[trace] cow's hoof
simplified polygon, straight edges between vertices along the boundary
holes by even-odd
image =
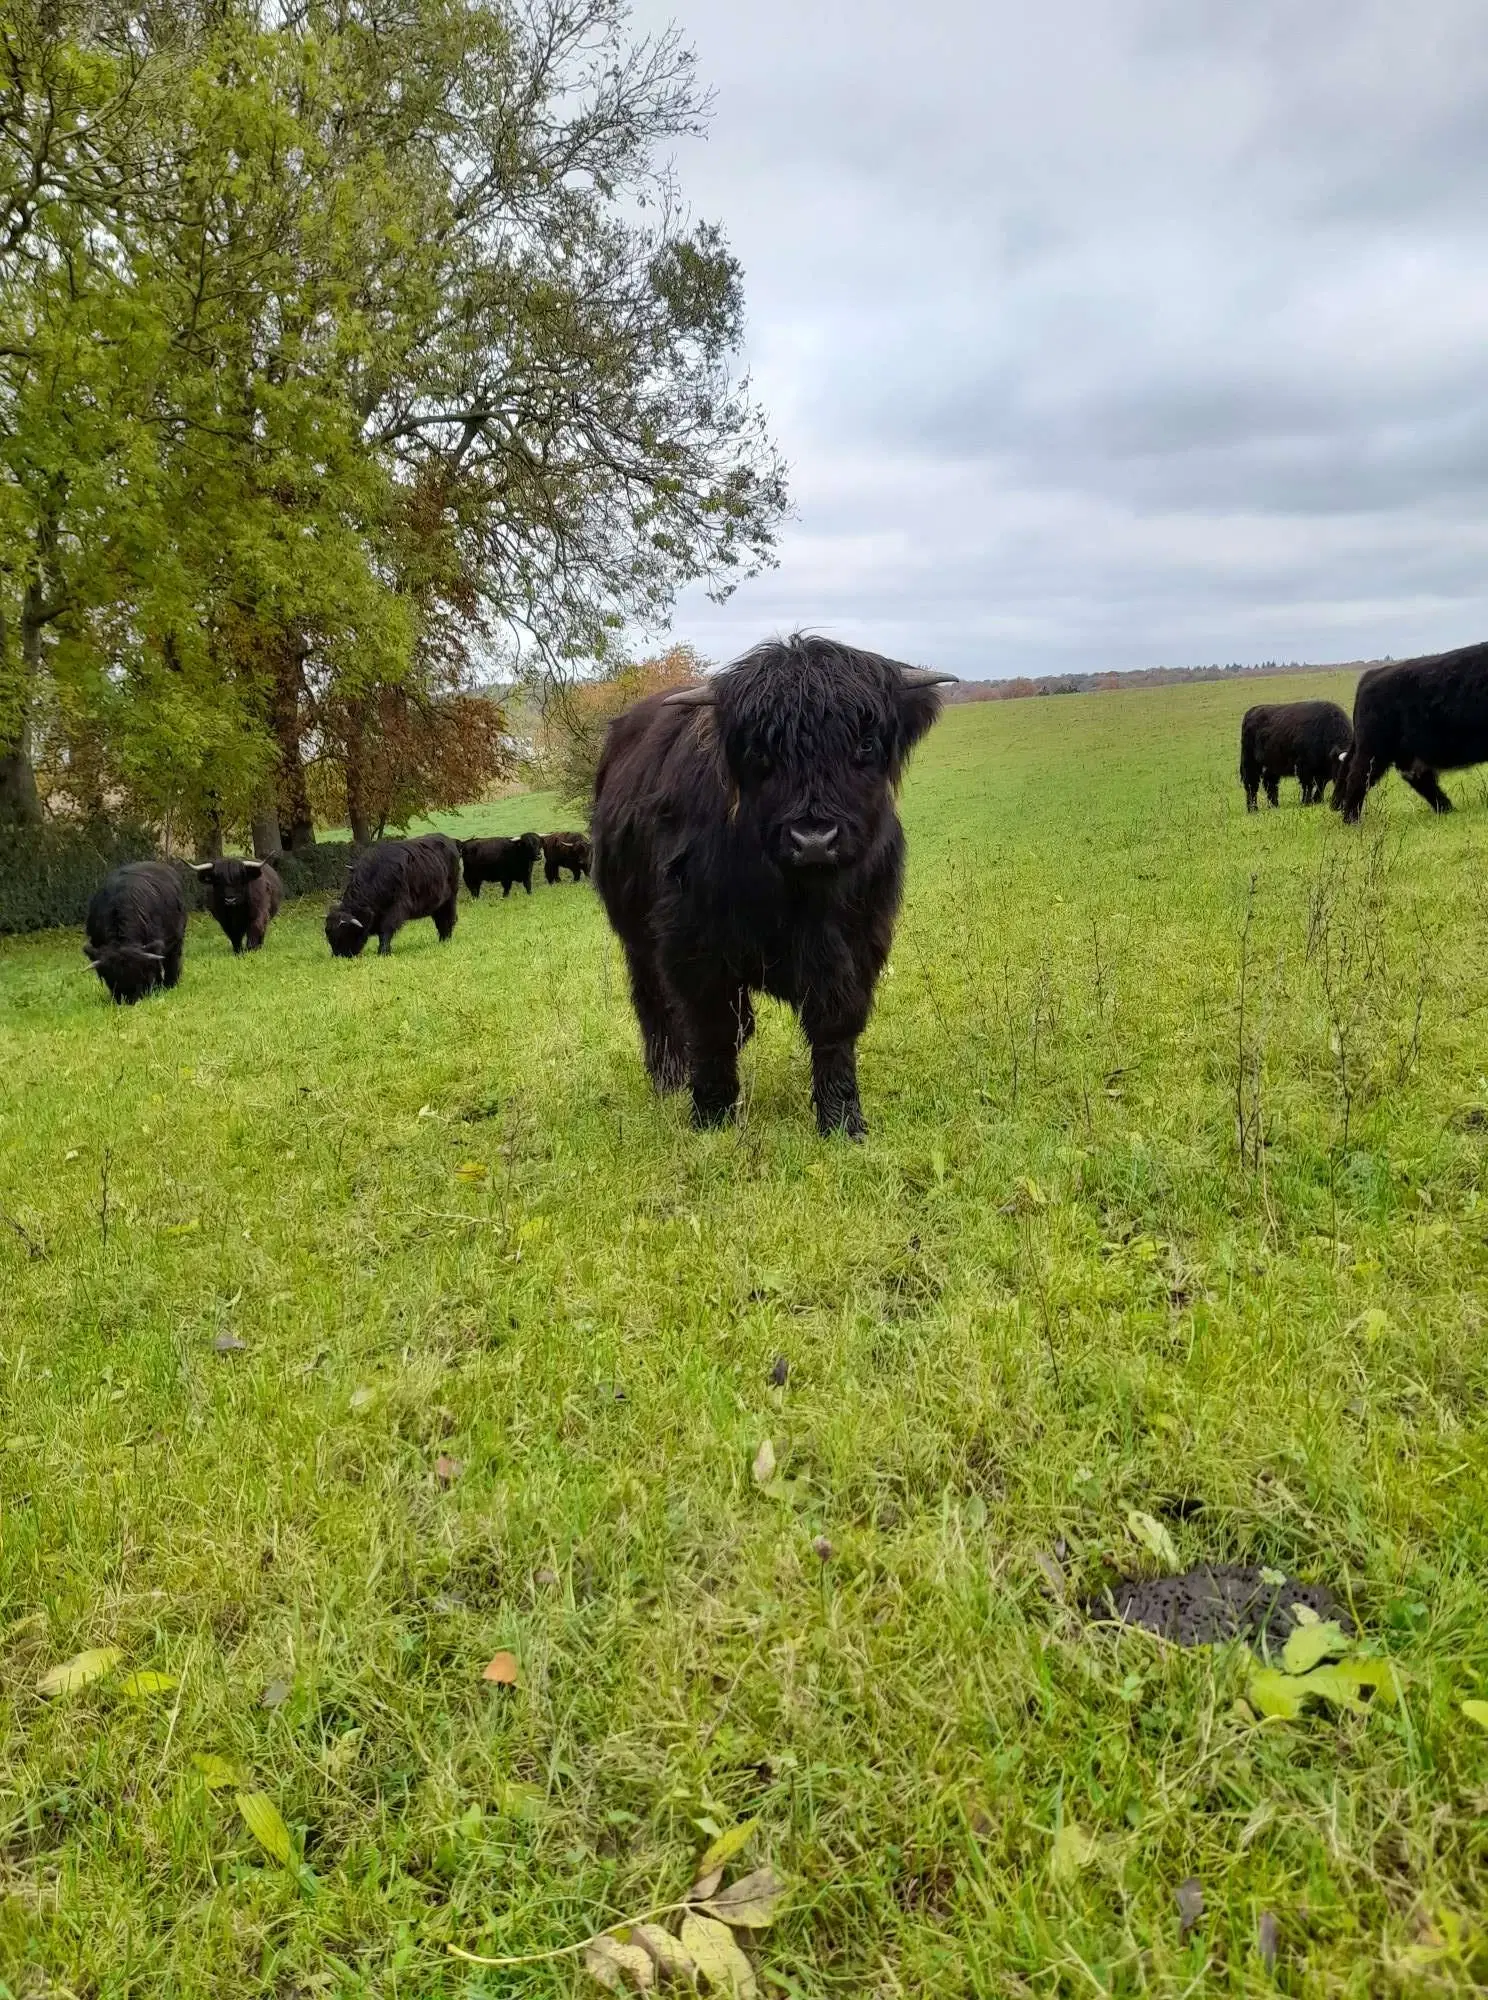
[[[701,1130],[724,1128],[731,1120],[734,1113],[734,1101],[718,1104],[700,1103],[694,1099],[691,1117],[693,1128]]]
[[[824,1138],[842,1138],[854,1143],[862,1143],[867,1137],[868,1127],[860,1111],[853,1111],[834,1121],[818,1119],[819,1135]]]

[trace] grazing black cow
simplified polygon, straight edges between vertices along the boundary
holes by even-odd
[[[1367,793],[1393,765],[1438,814],[1452,811],[1452,802],[1439,785],[1436,773],[1488,761],[1488,644],[1481,643],[1433,656],[1423,656],[1370,669],[1361,676],[1355,692],[1352,751],[1333,801],[1348,822],[1359,820]]]
[[[1300,781],[1303,805],[1321,802],[1328,782],[1338,780],[1353,739],[1348,715],[1334,702],[1316,700],[1282,704],[1263,704],[1250,707],[1242,719],[1240,773],[1249,812],[1257,811],[1258,794],[1263,785],[1271,806],[1279,806],[1278,788],[1281,778],[1295,777]]]
[[[795,1007],[811,1049],[814,1105],[820,1132],[864,1135],[855,1052],[891,942],[902,886],[905,847],[895,794],[909,751],[939,715],[938,684],[955,679],[810,635],[760,645],[710,681],[643,700],[611,723],[595,780],[593,878],[625,951],[648,1072],[659,1091],[691,1084],[694,1124],[712,1126],[728,1118],[738,1095],[738,1052],[753,1030],[752,991],[762,991]]]
[[[351,866],[342,898],[328,912],[324,931],[336,957],[351,958],[360,954],[370,934],[379,938],[379,955],[390,955],[393,937],[408,920],[432,917],[441,943],[448,940],[456,925],[461,853],[455,841],[440,833],[410,839],[382,841],[364,851]]]
[[[479,897],[481,887],[487,882],[500,882],[504,899],[519,882],[530,896],[532,892],[532,872],[543,851],[543,844],[537,834],[529,832],[515,838],[497,837],[465,840],[459,843],[466,888],[474,899]]]
[[[574,881],[578,881],[589,872],[591,861],[591,842],[582,832],[562,831],[542,836],[541,843],[545,864],[545,880],[550,885],[560,882],[562,869],[569,869]]]
[[[117,1004],[132,1004],[157,987],[175,988],[180,977],[187,922],[187,906],[181,878],[175,867],[159,861],[138,861],[115,868],[90,898],[85,920],[85,955]]]
[[[192,866],[207,893],[209,908],[231,943],[235,956],[243,951],[257,951],[262,945],[269,924],[279,911],[283,893],[282,880],[268,861],[221,858]]]

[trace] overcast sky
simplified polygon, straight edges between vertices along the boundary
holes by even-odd
[[[790,462],[794,508],[775,571],[744,585],[722,611],[689,592],[674,630],[722,658],[768,631],[807,625],[976,677],[1213,661],[1403,655],[1488,637],[1488,34],[1481,0],[732,0],[638,0],[636,26],[680,25],[718,99],[710,139],[680,148],[676,164],[695,212],[721,220],[745,267],[752,378]]]

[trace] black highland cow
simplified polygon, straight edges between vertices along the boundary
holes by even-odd
[[[1352,752],[1332,801],[1349,823],[1358,821],[1368,792],[1393,765],[1438,814],[1452,811],[1452,802],[1438,784],[1437,772],[1468,767],[1488,760],[1488,644],[1481,643],[1433,656],[1425,656],[1372,668],[1361,676],[1355,692]]]
[[[267,861],[224,858],[192,866],[207,896],[209,909],[230,941],[234,954],[261,949],[269,923],[278,914],[284,889],[278,873]]]
[[[1282,704],[1263,704],[1250,707],[1242,719],[1240,773],[1249,812],[1257,811],[1258,794],[1263,786],[1271,806],[1279,806],[1278,788],[1281,778],[1295,777],[1300,781],[1303,805],[1320,803],[1329,781],[1338,781],[1352,742],[1352,729],[1346,712],[1333,702],[1317,700]]]
[[[157,987],[175,988],[180,978],[188,912],[181,878],[175,867],[159,861],[138,861],[114,869],[91,897],[85,917],[85,955],[117,1004],[132,1004]]]
[[[512,887],[519,883],[531,895],[533,870],[544,849],[539,836],[530,832],[514,838],[500,837],[469,839],[459,843],[466,888],[473,898],[478,898],[483,884],[499,881],[504,899],[509,895]]]
[[[591,861],[591,842],[584,834],[570,831],[561,831],[542,836],[541,843],[544,859],[545,880],[550,885],[559,883],[563,869],[568,869],[576,883],[589,872]]]
[[[936,685],[955,679],[808,635],[760,645],[715,678],[687,689],[648,697],[611,723],[596,777],[592,820],[594,881],[626,954],[648,1072],[659,1091],[691,1084],[694,1124],[715,1125],[728,1118],[738,1095],[738,1052],[753,1030],[752,992],[762,991],[795,1007],[810,1047],[815,1111],[820,1132],[863,1136],[855,1053],[890,945],[902,887],[905,846],[894,795],[909,752],[940,712]]]
[[[341,899],[328,912],[324,931],[336,957],[351,958],[359,955],[371,934],[379,938],[379,955],[390,955],[393,937],[407,921],[431,916],[441,942],[447,941],[456,926],[461,852],[454,841],[440,833],[407,840],[383,841],[367,849],[352,863]]]

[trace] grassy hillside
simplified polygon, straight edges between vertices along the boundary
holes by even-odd
[[[867,1145],[814,1137],[804,1052],[788,1016],[763,1008],[738,1129],[702,1136],[646,1092],[619,959],[587,886],[464,905],[450,946],[412,926],[388,961],[331,962],[314,907],[296,906],[248,960],[197,917],[178,993],[114,1012],[68,935],[0,948],[0,1976],[16,1995],[568,1995],[587,1989],[573,1961],[482,1973],[443,1951],[536,1952],[684,1892],[709,1831],[746,1818],[793,1897],[757,1953],[766,1994],[934,1999],[987,1994],[1454,1991],[1486,1978],[1488,1736],[1458,1705],[1488,1695],[1484,1153],[1488,1146],[1488,815],[1478,776],[1447,781],[1463,810],[1441,822],[1392,779],[1356,830],[1295,804],[1248,819],[1235,772],[1244,687],[1222,684],[959,709],[929,738],[906,788],[910,894],[861,1062]],[[1133,1510],[1159,1520],[1183,1562],[1245,1560],[1331,1583],[1403,1677],[1398,1708],[1257,1722],[1239,1650],[1187,1650],[1087,1622],[1075,1607],[1112,1569],[1157,1570]],[[193,1759],[210,1752],[278,1805],[314,1881],[277,1865]],[[124,1649],[115,1675],[51,1700],[33,1692],[47,1668],[104,1644]],[[520,1663],[515,1689],[481,1680],[498,1648]],[[168,1673],[178,1686],[129,1696],[124,1670]],[[1193,1877],[1205,1908],[1185,1933],[1175,1891]],[[482,819],[518,831],[536,807],[517,798]],[[750,1470],[767,1438],[778,1473],[764,1488]]]

